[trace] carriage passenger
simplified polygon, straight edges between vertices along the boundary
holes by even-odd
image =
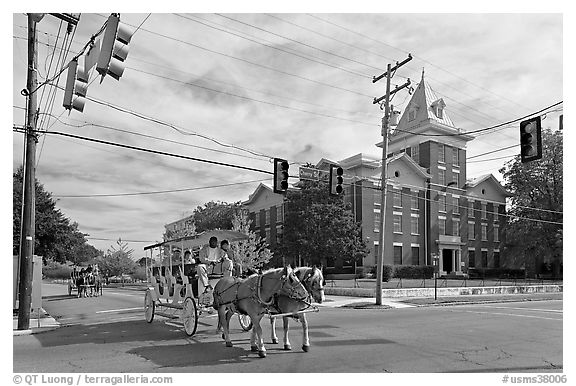
[[[208,281],[208,266],[211,266],[211,274],[220,274],[232,272],[232,261],[223,255],[226,255],[218,245],[217,237],[213,236],[209,240],[209,244],[203,247],[200,251],[198,259],[200,262],[197,267],[202,284],[206,290],[212,290],[212,287]]]

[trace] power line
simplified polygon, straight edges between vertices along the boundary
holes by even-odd
[[[192,157],[149,149],[102,140],[66,133],[54,131],[38,131],[36,132],[41,132],[45,134],[58,135],[94,142],[119,147],[162,155],[194,161],[229,167],[252,171],[268,174],[273,174],[273,172],[244,166],[240,165],[232,164]]]
[[[419,56],[414,56],[417,58],[428,64],[469,84],[473,86],[488,92],[493,95],[508,102],[527,110],[529,109],[515,102],[497,94],[481,86],[475,84],[466,79],[455,74],[439,66],[438,66]],[[404,50],[386,43],[374,38],[363,34],[348,28],[340,25],[329,20],[316,16],[312,14],[306,14],[309,16],[316,19],[332,25],[347,31],[378,43],[382,44],[391,48],[407,54],[409,52]],[[504,110],[496,106],[495,107],[505,112]]]
[[[374,97],[355,91],[334,85],[329,84],[309,78],[299,75],[291,73],[271,67],[242,58],[238,57],[215,50],[192,43],[184,40],[163,34],[142,28],[142,31],[171,40],[179,42],[205,51],[243,62],[255,66],[286,75],[294,77],[320,85],[343,91],[372,99]],[[130,24],[126,24],[131,26]]]
[[[78,128],[89,126],[97,127],[115,131],[134,135],[161,141],[180,145],[204,150],[216,152],[220,154],[226,154],[260,161],[264,160],[260,157],[255,157],[242,154],[235,153],[229,152],[219,149],[210,148],[167,139],[123,129],[111,126],[82,121],[68,118],[75,121],[85,123],[80,125],[73,125],[69,123],[63,121],[59,119],[60,117],[55,118],[61,123],[67,126]]]
[[[170,193],[183,192],[202,190],[209,189],[234,186],[243,185],[256,182],[261,182],[269,180],[269,178],[264,179],[260,179],[256,180],[246,181],[224,184],[204,186],[200,187],[186,188],[167,190],[130,193],[104,194],[73,195],[61,195],[55,194],[54,197],[63,198],[84,198],[107,197],[136,196],[143,195],[150,195]]]
[[[374,69],[382,72],[382,69],[367,64],[350,58],[345,56],[340,55],[317,47],[301,41],[287,37],[285,36],[251,24],[231,17],[216,13],[216,15],[221,17],[235,22],[272,35],[304,46],[335,57],[342,59]],[[360,74],[366,77],[371,78],[371,76],[367,74]]]
[[[233,32],[229,31],[210,25],[198,20],[193,19],[183,15],[177,14],[173,14],[185,19],[205,26],[222,32],[227,33],[232,35],[272,49],[298,57],[307,60],[333,68],[358,76],[365,78],[370,78],[370,75],[361,73],[351,70],[320,60],[307,56],[301,54],[297,51],[293,50],[289,50],[264,43],[253,39],[249,37],[250,35],[243,36]],[[220,25],[211,21],[207,22],[212,23],[218,25]],[[199,18],[202,20],[208,20]],[[263,39],[261,40],[268,41]]]

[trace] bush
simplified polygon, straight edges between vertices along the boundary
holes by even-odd
[[[50,261],[47,265],[42,268],[43,277],[50,279],[69,279],[71,274],[72,270],[69,266],[56,262]]]
[[[383,269],[382,280],[384,282],[389,282],[390,280],[393,276],[393,266],[387,265],[383,265]]]
[[[404,265],[396,266],[394,272],[394,278],[411,279],[432,279],[434,271],[434,266],[426,266]]]
[[[366,269],[363,267],[356,267],[356,271],[355,274],[356,278],[366,278],[367,274],[366,273]]]
[[[469,268],[468,273],[471,278],[481,278],[504,279],[524,279],[526,274],[524,269],[500,268],[485,268],[479,267],[477,268]]]

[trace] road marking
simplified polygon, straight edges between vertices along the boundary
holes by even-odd
[[[118,295],[122,296],[137,297],[142,298],[145,296],[142,294],[132,294],[120,292],[111,292],[107,291],[106,290],[105,295]]]
[[[109,310],[96,311],[95,313],[99,314],[100,313],[108,313],[119,312],[128,311],[139,310],[143,310],[143,307],[134,307],[132,308],[117,309]]]
[[[519,310],[531,311],[540,312],[562,313],[563,313],[563,310],[543,309],[534,309],[530,308],[514,307],[494,306],[490,306],[486,305],[488,306],[479,306],[477,307],[486,308],[502,309]]]
[[[478,311],[452,310],[455,312],[463,312],[481,314],[495,315],[512,316],[522,317],[529,318],[545,319],[548,320],[563,321],[563,319],[561,318],[549,318],[540,316],[528,315],[524,315],[507,313],[489,312]]]

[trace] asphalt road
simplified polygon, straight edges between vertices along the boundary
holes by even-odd
[[[309,314],[311,351],[305,354],[300,348],[302,340],[299,324],[292,323],[290,338],[294,350],[284,351],[281,344],[271,345],[269,321],[262,320],[268,357],[263,360],[250,351],[249,333],[242,332],[236,319],[230,324],[234,347],[228,349],[216,331],[216,318],[208,315],[200,320],[197,333],[189,339],[181,329],[167,324],[159,316],[149,325],[143,318],[143,292],[117,289],[106,289],[103,297],[80,299],[67,296],[65,285],[44,284],[44,308],[65,326],[55,330],[27,336],[13,336],[13,371],[18,373],[70,372],[113,373],[127,372],[138,373],[166,372],[171,373],[305,372],[321,373],[426,373],[449,372],[479,373],[506,372],[563,372],[562,341],[563,309],[561,300],[389,309],[355,309],[334,307],[338,302],[328,300],[318,313]],[[282,340],[281,322],[276,332]]]

